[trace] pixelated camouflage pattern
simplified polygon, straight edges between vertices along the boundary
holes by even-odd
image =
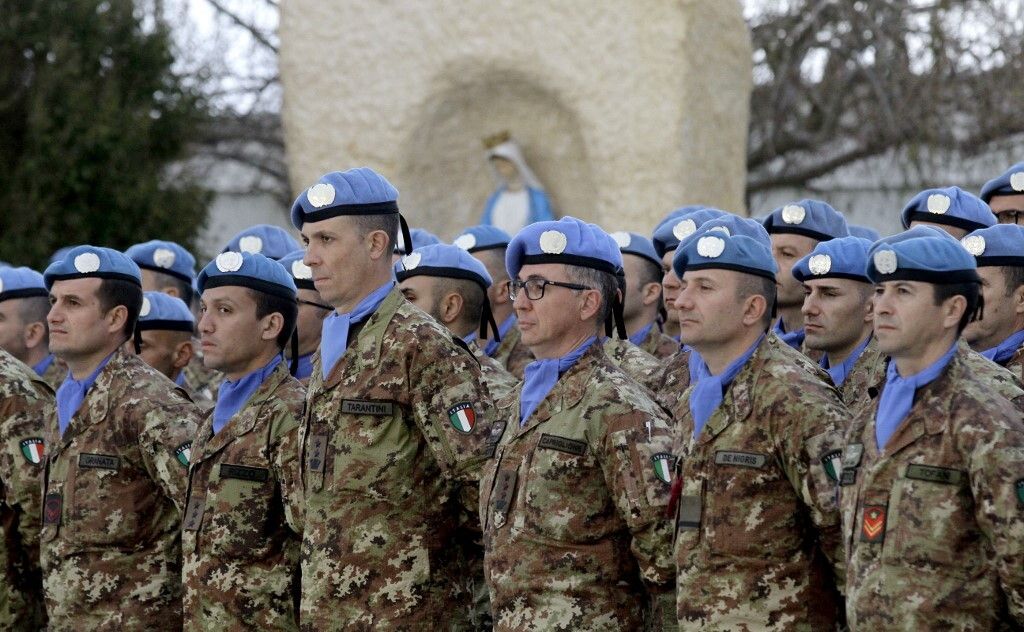
[[[910,413],[889,440],[883,454],[877,450],[874,419],[879,397],[855,418],[848,433],[844,455],[844,486],[840,486],[844,536],[848,558],[847,615],[852,630],[967,630],[1020,629],[1024,624],[1024,493],[1015,488],[1024,481],[1024,424],[1021,412],[972,368],[971,351],[962,346],[941,376],[919,390]],[[876,541],[862,541],[864,505],[886,507],[884,527]]]
[[[324,381],[317,358],[307,394],[307,408],[300,433],[305,520],[301,553],[302,585],[300,620],[302,630],[437,629],[441,622],[449,629],[465,629],[470,597],[459,582],[460,556],[454,541],[461,511],[475,511],[479,473],[493,405],[480,377],[480,366],[470,353],[453,342],[451,334],[428,315],[406,301],[396,287],[363,326],[352,329],[349,348]],[[475,414],[475,423],[468,433],[457,429],[453,421],[460,411]]]
[[[608,361],[601,344],[594,344],[560,379],[522,428],[519,423],[520,389],[498,404],[503,430],[491,439],[497,444],[494,458],[487,464],[481,483],[480,515],[484,530],[487,581],[491,591],[492,612],[496,630],[641,630],[646,623],[650,629],[663,629],[663,619],[651,615],[652,593],[672,618],[671,526],[665,515],[671,484],[657,476],[655,457],[660,454],[668,461],[661,464],[671,469],[671,422],[646,391]]]
[[[14,631],[46,629],[42,595],[42,583],[39,565],[39,539],[41,508],[41,482],[45,460],[34,463],[25,451],[44,438],[45,420],[55,416],[54,392],[32,370],[5,351],[0,350],[0,629]]]
[[[652,396],[664,381],[664,375],[665,367],[662,361],[643,351],[637,346],[628,340],[610,337],[604,341],[604,350],[609,361],[620,369],[628,376],[648,390]]]
[[[1024,344],[1021,347],[1017,349],[1013,355],[1003,366],[1013,374],[1020,382],[1024,383]]]
[[[67,375],[68,371],[67,367],[61,360],[54,358],[41,377],[44,382],[55,392]]]
[[[831,630],[841,618],[839,588],[844,580],[836,479],[828,473],[822,457],[842,450],[842,427],[848,414],[823,370],[769,332],[725,392],[724,399],[697,437],[693,438],[694,421],[687,405],[677,419],[675,453],[681,460],[674,549],[677,572],[677,616],[682,629],[719,630]]]
[[[690,384],[690,350],[686,348],[680,348],[679,352],[670,358],[664,366],[663,370],[662,383],[654,390],[658,403],[677,420],[683,411],[681,406],[687,406],[687,400],[681,398]]]
[[[132,353],[119,349],[104,367],[61,438],[56,414],[48,420],[46,431],[47,463],[44,491],[44,521],[41,532],[41,561],[50,630],[178,630],[182,629],[180,521],[186,492],[187,470],[176,455],[179,448],[190,443],[195,434],[199,411],[186,394]],[[49,495],[59,495],[59,503],[49,506]],[[51,510],[59,523],[46,520]]]
[[[221,372],[205,367],[201,351],[196,344],[196,349],[189,363],[183,370],[185,377],[185,387],[190,396],[200,409],[205,410],[213,407],[216,402],[218,390],[224,378]]]
[[[526,365],[534,360],[532,352],[522,343],[520,330],[514,324],[502,339],[493,357],[506,368],[506,370],[518,379],[522,380]]]
[[[303,411],[305,388],[289,374],[287,362],[280,362],[238,413],[217,434],[213,433],[213,411],[207,411],[191,449],[188,500],[182,535],[185,630],[298,630],[299,565],[301,493],[298,482],[298,430]]]
[[[650,329],[648,333],[638,346],[643,351],[662,361],[672,358],[681,348],[680,342],[662,332],[657,325]]]
[[[521,381],[505,369],[501,363],[485,354],[477,344],[467,345],[479,362],[481,371],[481,378],[488,389],[493,400],[501,399],[509,395]]]
[[[878,348],[876,339],[872,338],[862,352],[839,389],[842,400],[851,413],[856,413],[871,404],[870,392],[872,388],[877,387],[879,383],[885,381],[887,364],[886,357],[882,355]]]

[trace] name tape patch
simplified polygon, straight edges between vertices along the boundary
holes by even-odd
[[[223,479],[235,479],[254,482],[266,482],[269,478],[269,468],[238,465],[225,463],[220,465],[220,477]]]
[[[341,409],[342,413],[349,414],[380,416],[392,416],[394,409],[394,403],[389,401],[361,400],[343,400]]]
[[[767,457],[762,454],[727,451],[717,451],[715,457],[715,465],[722,465],[740,466],[758,469],[762,469],[767,462]]]
[[[963,472],[959,470],[919,464],[911,464],[907,466],[905,477],[909,479],[913,479],[945,484],[956,485],[960,483],[963,477]]]
[[[118,456],[110,455],[86,453],[79,454],[79,467],[84,468],[101,469],[118,470],[120,465],[120,460]]]
[[[585,442],[566,438],[554,435],[542,434],[538,444],[538,448],[552,449],[579,456],[583,456],[586,452],[587,445]]]

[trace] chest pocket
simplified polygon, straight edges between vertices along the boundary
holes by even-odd
[[[916,463],[903,466],[902,475],[895,481],[889,501],[888,532],[886,545],[888,561],[922,570],[933,571],[962,577],[972,575],[985,560],[981,552],[982,538],[974,519],[974,506],[966,471]]]
[[[398,503],[432,483],[422,473],[432,470],[417,462],[428,457],[420,434],[409,427],[399,404],[390,401],[366,400],[343,400],[336,418],[337,429],[330,438],[329,450],[333,453],[331,479],[333,488],[356,494]]]
[[[522,512],[518,518],[526,529],[556,540],[580,542],[597,541],[615,529],[607,518],[616,515],[606,487],[603,473],[590,445],[581,439],[566,437],[554,434],[540,433],[526,466],[523,488]]]
[[[214,555],[238,559],[261,556],[267,547],[269,539],[283,519],[283,507],[273,471],[265,461],[251,457],[244,459],[236,455],[227,455],[222,462],[205,464],[197,473],[209,475],[200,539],[202,547]]]
[[[802,540],[801,528],[798,517],[800,513],[794,490],[776,462],[773,454],[752,449],[716,450],[710,457],[710,473],[706,484],[704,529],[709,546],[713,552],[724,555],[753,559],[770,559],[789,556],[799,550]]]
[[[66,529],[70,538],[83,545],[119,546],[132,548],[155,537],[157,524],[162,517],[162,494],[139,465],[128,460],[125,455],[106,447],[90,446],[87,451],[69,455],[69,480],[65,486],[69,493]]]

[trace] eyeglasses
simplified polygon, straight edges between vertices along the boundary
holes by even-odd
[[[1019,224],[1021,219],[1024,219],[1024,210],[1007,210],[996,213],[996,217],[999,224]]]
[[[300,299],[296,299],[298,303],[315,307],[327,311],[331,311],[335,308],[317,302]]]
[[[515,301],[519,291],[525,289],[526,297],[533,301],[543,298],[546,286],[555,286],[578,291],[594,289],[587,286],[576,284],[553,281],[544,279],[530,278],[525,281],[517,280],[511,281],[509,289],[509,296],[511,300]]]

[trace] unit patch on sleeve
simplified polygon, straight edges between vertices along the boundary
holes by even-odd
[[[655,476],[665,484],[672,484],[672,474],[675,464],[675,456],[669,453],[657,453],[651,457],[654,467]]]
[[[179,463],[186,468],[188,468],[191,456],[191,450],[192,442],[189,441],[182,444],[175,449],[175,455]]]
[[[45,455],[45,446],[43,438],[34,437],[25,439],[20,442],[21,451],[26,460],[31,463],[36,465],[40,464]]]
[[[460,432],[467,434],[472,432],[476,422],[476,415],[471,403],[467,402],[462,402],[450,408],[447,412],[450,421],[453,427]]]
[[[863,508],[863,520],[860,538],[862,542],[873,543],[882,543],[885,537],[886,517],[887,506],[883,505],[865,505]]]

